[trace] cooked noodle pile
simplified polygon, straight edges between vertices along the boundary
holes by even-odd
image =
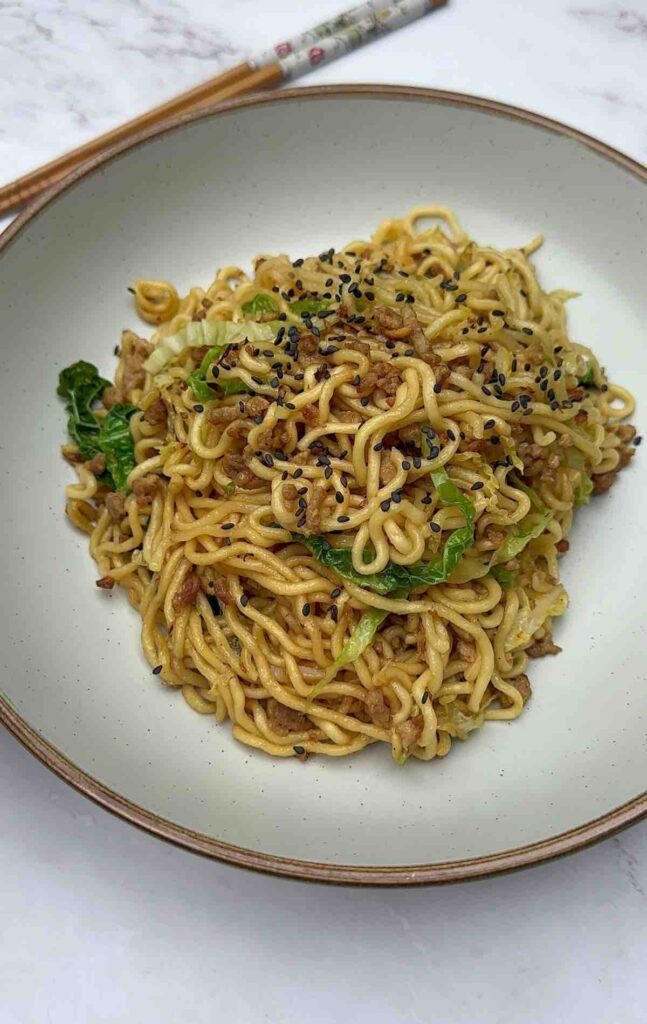
[[[195,287],[182,299],[167,282],[138,281],[134,290],[138,313],[157,328],[150,343],[125,330],[113,386],[83,362],[63,373],[59,391],[68,401],[72,438],[63,453],[77,468],[79,483],[68,487],[67,515],[88,535],[103,587],[123,586],[141,616],[145,657],[164,683],[180,688],[192,709],[232,722],[235,739],[275,756],[348,755],[378,740],[389,745],[395,759],[439,757],[489,719],[516,719],[530,695],[527,658],[555,653],[550,624],[568,604],[558,571],[575,508],[610,486],[634,452],[634,428],[619,423],[635,408],[629,392],[609,382],[591,351],[566,335],[563,291],[542,292],[528,258],[541,242],[503,252],[471,241],[448,210],[433,206],[381,223],[373,238],[293,262],[285,255],[257,257],[252,278],[233,265],[222,269],[207,290]]]

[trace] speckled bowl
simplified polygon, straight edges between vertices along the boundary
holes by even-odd
[[[452,205],[473,237],[501,246],[516,245],[543,231],[548,242],[536,260],[545,287],[564,286],[584,293],[569,309],[571,334],[593,346],[615,379],[632,387],[645,407],[647,171],[604,145],[538,117],[479,99],[405,88],[337,87],[293,91],[243,102],[174,123],[83,169],[11,226],[3,238],[2,441],[2,654],[0,718],[45,763],[94,800],[165,839],[232,863],[311,880],[387,884],[461,880],[526,865],[576,849],[635,820],[644,813],[646,652],[644,618],[647,567],[644,528],[645,460],[639,456],[610,494],[581,512],[563,568],[572,606],[558,628],[562,655],[532,664],[533,702],[518,722],[490,724],[441,762],[395,765],[381,746],[348,760],[274,761],[234,743],[227,726],[197,715],[153,677],[139,649],[139,620],[122,593],[97,592],[86,544],[63,516],[63,486],[70,476],[57,451],[64,435],[64,413],[55,393],[58,369],[83,355],[110,373],[120,329],[136,322],[125,287],[137,276],[168,278],[182,285],[209,281],[218,264],[246,262],[258,251],[316,252],[370,232],[379,219],[430,201]]]

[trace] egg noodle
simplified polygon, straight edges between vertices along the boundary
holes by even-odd
[[[591,350],[567,337],[564,303],[573,293],[541,290],[529,258],[542,239],[505,252],[471,241],[446,208],[429,206],[381,223],[372,239],[292,262],[286,255],[257,256],[251,277],[235,266],[224,267],[206,290],[195,286],[183,299],[169,282],[137,281],[133,293],[138,314],[157,327],[149,343],[125,330],[114,385],[96,376],[83,419],[71,380],[61,375],[59,393],[68,398],[74,442],[63,448],[80,479],[67,488],[67,515],[88,535],[103,589],[121,585],[141,615],[144,656],[165,684],[179,688],[193,710],[231,721],[236,740],[274,756],[349,755],[376,741],[389,745],[395,760],[439,758],[486,721],[519,717],[530,693],[527,658],[556,652],[550,624],[568,605],[558,568],[576,508],[610,486],[634,452],[635,430],[619,423],[635,409],[630,393],[609,382]],[[67,372],[91,374],[96,368],[81,362]]]

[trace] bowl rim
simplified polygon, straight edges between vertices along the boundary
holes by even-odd
[[[497,853],[468,859],[407,866],[359,866],[305,861],[246,849],[185,828],[139,806],[110,789],[76,765],[28,724],[0,693],[0,721],[28,751],[72,787],[108,811],[151,834],[197,854],[248,869],[304,881],[367,886],[393,886],[435,884],[479,879],[535,865],[580,850],[647,817],[647,792],[582,825],[543,840]],[[122,143],[83,164],[38,198],[6,228],[0,237],[0,257],[36,215],[96,169],[106,166],[122,154],[199,119],[270,103],[330,99],[362,98],[375,100],[398,99],[457,106],[524,123],[572,139],[647,183],[647,167],[598,139],[554,119],[515,106],[467,94],[420,87],[375,84],[341,85],[294,88],[263,93],[204,107],[142,131],[126,143]]]

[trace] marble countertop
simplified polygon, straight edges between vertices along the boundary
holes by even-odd
[[[99,1024],[235,1021],[323,1024],[345,1018],[382,1024],[441,1020],[450,1024],[571,1024],[637,1024],[645,1020],[646,976],[647,829],[644,824],[568,859],[500,879],[432,890],[360,891],[308,886],[245,873],[182,853],[107,815],[48,773],[6,733],[0,735],[0,863],[2,1024]],[[6,0],[0,7],[0,168],[6,181],[286,36],[346,7],[343,0],[297,3],[281,0],[64,0]],[[492,97],[544,113],[590,133],[647,163],[647,1],[563,0],[453,0],[447,8],[413,26],[310,75],[306,83],[387,82],[433,86]]]

